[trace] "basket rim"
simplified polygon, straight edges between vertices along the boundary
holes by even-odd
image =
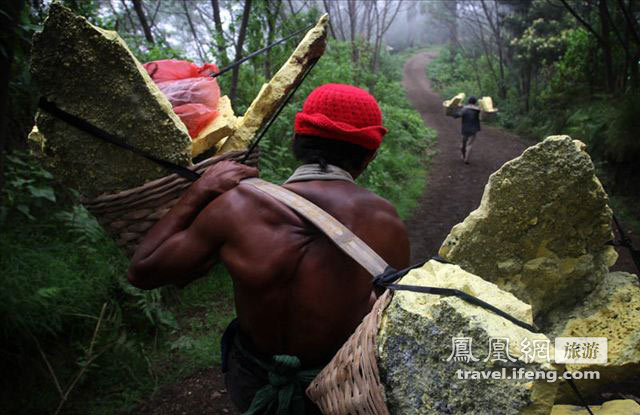
[[[188,180],[175,173],[172,173],[167,175],[147,182],[139,186],[114,193],[104,193],[92,198],[81,198],[81,203],[87,207],[104,203],[108,203],[119,199],[132,193],[138,193],[143,192],[149,188],[155,188],[160,185],[164,185],[176,181],[188,182]],[[190,170],[197,172],[200,172],[213,163],[237,156],[246,152],[246,150],[239,151],[233,151],[211,157],[190,166],[185,166]]]

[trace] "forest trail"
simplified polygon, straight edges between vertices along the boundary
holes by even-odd
[[[445,116],[442,104],[443,99],[431,89],[430,81],[426,75],[426,67],[429,61],[435,57],[437,52],[421,52],[409,59],[404,66],[404,86],[408,97],[414,107],[422,116],[427,126],[436,129],[438,136],[435,155],[431,163],[426,188],[416,210],[407,223],[411,245],[411,262],[415,263],[437,254],[439,248],[453,226],[463,221],[468,214],[478,207],[486,184],[490,175],[498,169],[507,161],[519,156],[523,150],[534,143],[499,129],[483,125],[475,140],[468,164],[464,164],[461,158],[460,148],[461,144],[460,120]]]
[[[518,156],[528,147],[536,143],[503,130],[483,124],[474,144],[470,159],[470,164],[464,164],[460,156],[461,135],[460,130],[460,120],[445,116],[442,104],[443,98],[432,90],[430,81],[426,74],[426,67],[431,59],[436,57],[437,52],[429,51],[412,56],[404,65],[404,86],[409,99],[420,114],[428,127],[436,129],[438,136],[435,155],[430,166],[425,190],[412,217],[406,222],[411,245],[411,263],[416,263],[437,254],[439,248],[453,226],[463,221],[469,213],[478,207],[486,184],[491,174],[497,170],[506,162]],[[639,274],[628,250],[623,248],[616,248],[620,258],[610,270]],[[640,247],[640,235],[633,234],[630,227],[623,223],[623,227],[636,248]],[[616,239],[620,238],[616,231]]]

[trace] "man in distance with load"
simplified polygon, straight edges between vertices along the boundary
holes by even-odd
[[[223,161],[212,166],[187,191],[173,208],[149,232],[135,253],[129,271],[129,281],[139,288],[150,289],[168,284],[183,285],[204,275],[218,259],[225,264],[233,280],[237,318],[227,329],[223,337],[223,369],[230,397],[238,408],[248,414],[287,413],[321,413],[304,395],[307,385],[330,360],[370,310],[377,297],[372,284],[372,276],[316,227],[281,202],[241,181],[258,175],[258,170],[238,163]],[[302,164],[282,186],[314,203],[342,223],[397,270],[409,265],[409,243],[404,225],[389,202],[353,182],[374,158],[385,132],[380,109],[374,98],[364,90],[348,85],[328,84],[314,89],[295,118],[293,153]]]
[[[477,105],[477,99],[472,96],[468,100],[467,105],[463,106],[459,111],[454,114],[454,118],[461,118],[461,132],[462,136],[461,157],[465,164],[469,164],[469,159],[472,147],[473,144],[476,138],[476,134],[481,130],[480,123],[480,115],[481,109]]]

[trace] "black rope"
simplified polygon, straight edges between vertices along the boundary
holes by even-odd
[[[263,129],[257,138],[253,142],[240,162],[244,163],[257,146],[266,133],[277,118],[281,112],[288,103],[292,97],[316,64],[320,58],[315,58],[305,72],[300,80],[290,92],[286,98],[281,104],[276,112],[269,121],[267,125]]]
[[[640,250],[635,249],[630,238],[626,234],[615,214],[611,216],[613,216],[613,220],[620,236],[620,240],[612,241],[608,244],[615,246],[619,246],[627,248],[630,251],[631,257],[639,273],[640,278]]]
[[[584,406],[587,410],[590,415],[594,415],[583,396],[582,396],[577,387],[571,378],[566,378],[568,379],[565,379],[569,385],[580,401],[582,406]]]
[[[216,73],[211,74],[210,77],[214,78],[219,76],[238,66],[248,60],[270,49],[303,32],[305,32],[315,26],[315,23],[314,23],[291,34],[261,49],[252,53],[249,55],[239,60],[234,62]]]
[[[38,104],[41,109],[74,127],[121,148],[125,149],[156,163],[190,181],[194,181],[200,178],[200,174],[183,166],[158,158],[147,152],[131,145],[127,143],[121,138],[115,135],[111,134],[92,124],[59,108],[53,103],[48,101],[43,97],[41,97]]]
[[[488,310],[533,333],[540,333],[538,328],[520,320],[492,305],[476,297],[457,289],[399,284],[394,284],[395,281],[407,274],[411,270],[422,266],[428,261],[424,261],[399,271],[397,271],[391,267],[387,268],[384,273],[374,278],[373,282],[376,286],[389,289],[415,292],[445,296],[455,296],[471,304],[476,305]],[[436,256],[431,258],[432,259],[442,263],[451,263],[441,257]]]
[[[476,305],[488,310],[533,333],[542,333],[535,325],[531,325],[518,319],[494,306],[476,297],[457,289],[423,286],[419,286],[399,284],[392,283],[405,275],[411,270],[422,266],[429,260],[427,260],[398,271],[393,268],[388,266],[384,273],[374,278],[373,282],[375,286],[388,289],[423,293],[444,296],[455,296],[471,304]],[[581,403],[586,409],[590,415],[594,415],[584,398],[573,381],[570,377],[567,381]],[[439,256],[435,256],[430,259],[443,263],[450,264],[450,262]]]
[[[395,290],[401,290],[415,292],[445,296],[455,296],[471,304],[476,305],[488,310],[533,333],[540,333],[540,331],[534,326],[520,320],[492,305],[476,297],[457,289],[422,286],[418,286],[398,284],[384,284],[383,287]]]

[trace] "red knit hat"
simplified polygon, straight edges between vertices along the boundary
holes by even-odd
[[[296,114],[294,130],[298,134],[315,136],[344,141],[374,150],[380,146],[383,137],[388,130],[382,126],[382,118],[381,111],[374,97],[362,89],[352,86],[340,84],[327,84],[317,88],[309,94],[303,106],[303,111]]]

